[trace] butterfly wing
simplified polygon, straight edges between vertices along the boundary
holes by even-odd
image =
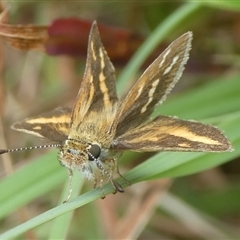
[[[155,106],[162,103],[165,99],[167,95],[171,90],[181,76],[184,69],[184,66],[188,59],[191,46],[192,34],[191,32],[187,32],[172,43],[154,62],[150,65],[127,95],[120,108],[120,110],[113,125],[116,129],[116,136],[119,136],[130,129],[135,127],[147,120],[154,110]]]
[[[94,22],[91,29],[89,38],[87,60],[85,72],[73,111],[71,121],[71,129],[76,130],[80,124],[85,116],[86,115],[91,112],[97,112],[103,109],[107,109],[112,107],[118,100],[116,90],[115,71],[113,66],[105,50],[101,41],[96,22]]]
[[[71,112],[72,112],[70,108],[57,108],[52,111],[45,113],[35,117],[28,118],[22,121],[17,122],[12,125],[12,129],[30,134],[37,135],[35,136],[46,138],[50,140],[55,142],[59,142],[59,143],[66,139],[69,133],[70,126]]]
[[[163,116],[158,116],[152,121],[144,125],[128,131],[114,140],[112,148],[119,150],[129,150],[142,152],[163,151],[193,151],[216,152],[229,151],[233,150],[232,146],[230,142],[224,135],[220,130],[213,126],[205,124],[200,123],[195,121],[191,121],[181,120],[176,118]]]

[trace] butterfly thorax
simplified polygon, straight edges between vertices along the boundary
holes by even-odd
[[[82,121],[78,124],[74,123],[70,131],[69,138],[87,142],[98,142],[102,147],[109,148],[114,138],[115,134],[115,130],[111,128],[113,122],[115,118],[117,105],[116,107],[116,105],[112,107],[107,109],[103,109],[100,111],[92,111],[87,114]]]
[[[116,165],[116,162],[120,154],[117,154],[110,149],[116,132],[111,129],[112,123],[115,117],[116,107],[110,109],[106,109],[99,112],[92,111],[88,115],[84,117],[84,121],[79,124],[74,126],[71,130],[68,138],[64,141],[60,150],[60,163],[69,169],[74,170],[78,170],[82,171],[87,178],[95,181],[96,177],[100,170],[100,175],[105,175],[109,173],[111,175]]]

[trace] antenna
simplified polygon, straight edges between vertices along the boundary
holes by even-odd
[[[60,144],[50,144],[46,145],[37,146],[29,147],[20,148],[12,149],[0,149],[0,155],[5,153],[9,153],[17,151],[30,150],[36,149],[47,148],[57,148],[61,146]]]

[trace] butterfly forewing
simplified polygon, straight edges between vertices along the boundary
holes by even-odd
[[[89,38],[88,49],[87,61],[84,76],[82,82],[73,111],[71,123],[72,124],[71,128],[76,129],[83,120],[84,116],[93,111],[98,112],[104,109],[111,108],[118,100],[116,89],[115,71],[113,66],[102,44],[98,29],[95,21],[92,26]]]
[[[192,34],[191,32],[187,32],[175,41],[153,62],[143,74],[134,86],[130,91],[125,99],[122,104],[114,123],[117,127],[117,131],[116,135],[118,136],[132,128],[133,128],[146,121],[154,110],[155,106],[165,100],[166,96],[171,90],[181,76],[184,68],[184,66],[188,59],[191,46]]]
[[[17,122],[16,123],[12,125],[12,129],[35,135],[39,137],[43,137],[55,142],[61,142],[66,139],[69,133],[70,125],[71,113],[71,109],[69,108],[56,108],[55,110],[45,113],[35,117],[25,119],[25,120]]]
[[[229,141],[220,130],[213,126],[193,121],[180,120],[176,118],[163,116],[158,116],[151,122],[144,125],[131,130],[120,136],[114,140],[113,147],[115,149],[138,151],[142,152],[163,151],[206,151],[210,152],[229,151],[233,150]]]

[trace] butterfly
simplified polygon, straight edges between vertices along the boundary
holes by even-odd
[[[102,44],[96,21],[93,22],[89,37],[86,67],[74,108],[59,108],[35,117],[28,118],[12,125],[13,129],[31,134],[51,140],[54,144],[24,148],[0,150],[0,154],[21,150],[48,147],[57,147],[60,151],[59,162],[69,170],[70,183],[73,175],[73,170],[80,170],[86,178],[93,181],[95,188],[99,183],[103,197],[105,196],[102,188],[105,177],[111,183],[115,192],[123,192],[123,188],[114,178],[114,173],[122,176],[118,168],[118,161],[124,151],[148,152],[167,151],[187,151],[220,152],[229,151],[233,149],[229,140],[220,130],[213,126],[193,121],[182,120],[175,117],[164,116],[160,115],[152,119],[150,117],[157,105],[162,103],[181,76],[188,58],[191,47],[192,33],[187,32],[171,43],[166,49],[145,71],[123,100],[119,100],[116,90],[116,83],[115,70]],[[71,184],[66,202],[70,199],[72,188]]]

